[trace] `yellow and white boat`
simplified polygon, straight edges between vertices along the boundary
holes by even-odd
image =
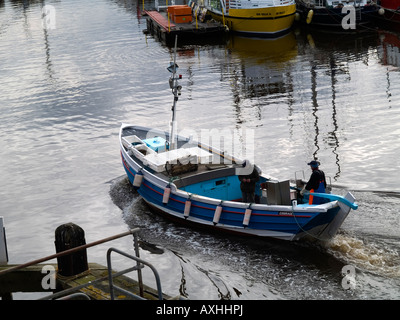
[[[204,5],[214,20],[221,21],[231,31],[251,36],[266,37],[275,37],[285,33],[290,29],[294,21],[296,10],[296,5],[295,0],[204,0]]]

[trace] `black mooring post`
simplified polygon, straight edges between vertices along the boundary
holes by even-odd
[[[59,226],[55,231],[55,245],[57,253],[80,246],[86,244],[85,239],[84,230],[76,224],[71,223],[67,223]],[[86,249],[82,249],[82,250],[63,256],[57,258],[58,268],[58,274],[62,276],[68,277],[76,275],[88,270],[87,254]]]

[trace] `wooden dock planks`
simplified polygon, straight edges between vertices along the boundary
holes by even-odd
[[[167,20],[169,19],[164,16],[166,15],[163,15],[157,11],[145,11],[146,14],[166,31],[169,31],[171,27],[172,28],[175,28],[176,26],[175,24],[170,21]]]
[[[176,36],[179,36],[180,41],[188,41],[192,42],[198,40],[202,40],[221,39],[221,36],[227,34],[227,30],[222,23],[212,20],[203,20],[190,16],[190,20],[187,15],[183,16],[178,16],[177,22],[170,18],[168,18],[168,12],[164,11],[148,11],[144,10],[144,15],[147,15],[146,21],[147,25],[147,29],[146,32],[149,32],[161,41],[167,44],[172,44],[174,41]]]

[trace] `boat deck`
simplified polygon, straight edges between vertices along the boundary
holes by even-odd
[[[169,28],[175,29],[176,27],[176,25],[167,18],[165,14],[164,15],[157,11],[145,11],[145,12],[148,16],[151,19],[164,29],[165,31],[169,31],[171,29]]]
[[[146,138],[148,131],[139,127],[129,127],[123,130],[122,140],[125,150],[130,153],[141,166],[146,166],[149,171],[160,178],[170,180],[176,180],[179,187],[205,180],[211,176],[217,177],[234,175],[235,168],[237,165],[235,159],[228,155],[224,155],[201,144],[197,143],[189,144],[189,140],[182,138],[177,138],[177,149],[166,151],[164,146],[166,139],[157,136],[154,141]],[[156,149],[161,148],[162,152],[155,151],[144,143],[157,143]],[[160,136],[167,137],[168,133],[159,131]],[[181,163],[182,159],[187,161]],[[198,177],[193,180],[193,176]]]
[[[147,31],[157,37],[161,41],[167,43],[172,43],[176,35],[187,40],[202,39],[205,37],[215,36],[216,37],[225,34],[226,29],[222,23],[212,20],[202,21],[195,16],[192,17],[192,21],[177,23],[170,19],[166,11],[145,10],[144,13],[147,17]]]

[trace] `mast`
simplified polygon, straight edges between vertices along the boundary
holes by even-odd
[[[170,64],[167,70],[172,73],[169,79],[169,84],[173,94],[174,98],[172,108],[172,118],[170,126],[169,146],[169,150],[172,150],[176,148],[177,140],[177,135],[176,131],[177,127],[176,116],[176,105],[179,97],[181,93],[182,86],[178,84],[178,79],[182,79],[182,76],[180,75],[176,78],[176,74],[178,67],[176,63],[177,40],[177,34],[175,40],[174,57],[174,61],[169,63]]]

